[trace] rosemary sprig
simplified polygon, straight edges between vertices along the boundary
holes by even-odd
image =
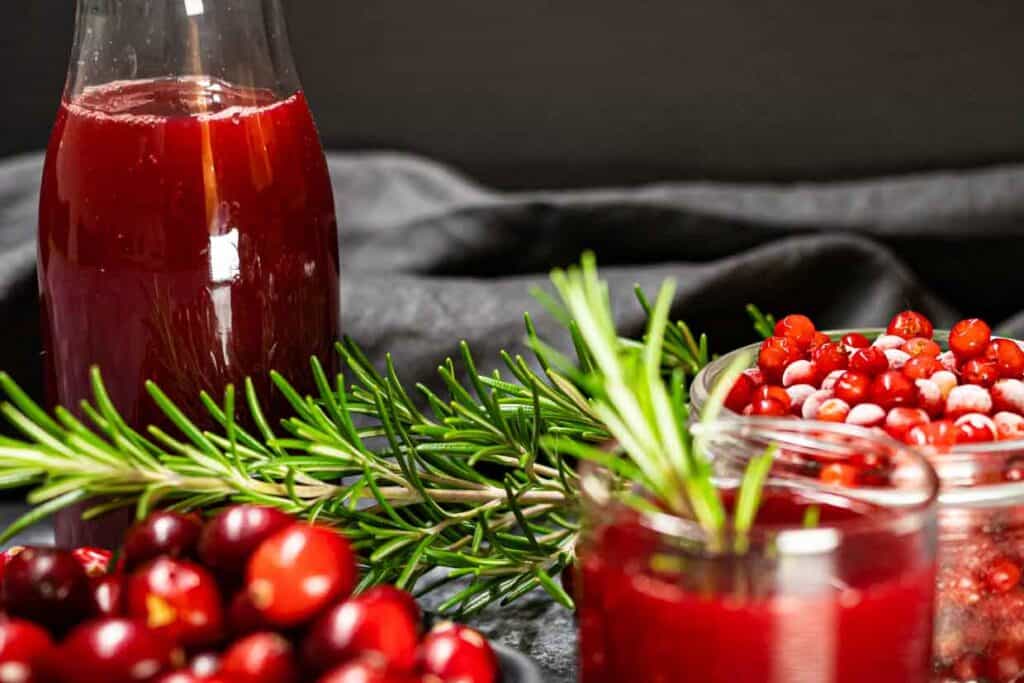
[[[448,394],[442,397],[425,386],[405,386],[389,356],[382,369],[374,366],[351,338],[336,346],[346,374],[330,378],[315,359],[310,366],[317,390],[314,396],[301,396],[286,378],[275,374],[272,381],[290,403],[293,415],[278,425],[269,425],[251,381],[218,397],[201,394],[206,429],[154,384],[147,389],[167,420],[140,432],[127,425],[110,401],[98,370],[93,370],[93,397],[74,414],[61,407],[49,414],[2,373],[0,387],[7,397],[0,410],[22,437],[0,439],[0,488],[34,487],[28,498],[36,507],[2,533],[2,541],[59,510],[86,499],[101,499],[91,515],[130,505],[143,517],[155,506],[204,510],[234,502],[256,502],[344,528],[365,561],[364,586],[389,581],[423,594],[460,579],[457,589],[439,608],[464,617],[496,601],[507,603],[539,587],[567,606],[572,604],[556,577],[573,560],[578,533],[576,456],[592,456],[612,435],[639,443],[640,459],[609,458],[617,473],[645,483],[680,507],[696,501],[697,514],[711,523],[721,523],[721,505],[680,477],[679,463],[697,472],[708,466],[685,443],[687,383],[709,361],[707,338],[694,336],[683,323],[667,323],[671,289],[664,288],[652,307],[639,289],[636,296],[651,318],[646,340],[620,339],[615,333],[605,290],[588,255],[583,262],[592,280],[583,292],[554,275],[563,303],[549,302],[563,315],[577,353],[572,362],[540,340],[528,315],[524,323],[533,358],[501,352],[503,370],[481,375],[468,345],[461,344],[458,362],[449,359],[437,369]],[[627,396],[634,381],[644,388],[642,405]],[[625,349],[635,361],[622,365],[618,356]],[[636,413],[657,418],[633,424]],[[611,372],[604,386],[593,378]],[[671,460],[655,455],[662,446]]]

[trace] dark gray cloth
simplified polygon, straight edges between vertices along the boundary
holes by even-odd
[[[664,277],[675,276],[680,284],[674,313],[712,336],[712,346],[720,352],[755,339],[742,307],[752,302],[773,313],[805,312],[827,327],[884,324],[893,311],[910,306],[928,313],[940,327],[967,313],[1003,323],[1005,332],[1024,333],[1024,307],[1014,294],[1024,290],[1019,243],[1024,233],[1024,166],[841,183],[789,185],[666,184],[632,189],[504,194],[490,191],[430,162],[396,154],[331,155],[330,162],[342,226],[343,326],[377,360],[391,350],[404,379],[432,382],[438,361],[456,352],[459,339],[469,340],[482,366],[492,365],[499,349],[522,350],[523,312],[535,313],[542,333],[563,344],[566,340],[529,295],[530,286],[545,285],[550,267],[572,263],[585,248],[594,249],[603,263],[624,333],[639,334],[643,317],[631,294],[634,282],[653,292]],[[39,343],[34,274],[34,231],[40,158],[33,156],[9,161],[0,168],[0,353],[7,370],[34,392],[39,392]],[[495,638],[533,654],[555,682],[574,679],[574,632],[571,616],[539,595],[485,616],[481,623]]]

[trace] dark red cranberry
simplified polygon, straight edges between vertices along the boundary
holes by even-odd
[[[870,340],[864,335],[860,333],[848,333],[842,337],[841,343],[849,349],[861,349],[870,347]]]
[[[247,571],[247,586],[252,602],[271,623],[281,627],[296,626],[312,618],[333,603],[350,595],[356,584],[357,572],[355,556],[347,540],[334,530],[307,524],[295,524],[276,533],[261,544],[250,558]]]
[[[758,357],[758,365],[766,382],[777,384],[781,383],[783,372],[790,363],[801,358],[801,352],[793,341],[785,337],[771,337],[762,342]]]
[[[422,621],[422,612],[415,598],[408,592],[391,585],[379,585],[369,589],[360,595],[360,599],[370,606],[380,603],[401,604],[419,628]],[[572,565],[566,568],[572,573]],[[567,574],[563,573],[563,577]]]
[[[450,623],[443,623],[434,628],[423,641],[420,652],[420,666],[422,671],[435,675],[445,681],[457,680],[461,683],[497,683],[499,675],[498,660],[491,646],[480,633],[467,627]]]
[[[825,377],[833,371],[847,368],[849,359],[844,347],[841,343],[834,342],[830,342],[815,349],[812,354],[812,359],[816,365],[819,376]]]
[[[243,589],[232,598],[228,610],[228,621],[230,633],[236,637],[247,635],[255,632],[271,630],[273,626],[256,607],[252,602],[249,592]]]
[[[934,336],[934,327],[928,318],[922,314],[912,310],[908,310],[896,314],[891,320],[887,328],[887,333],[909,339],[920,337],[930,339]]]
[[[949,346],[959,360],[965,360],[979,356],[984,352],[991,339],[991,329],[983,320],[976,318],[959,321],[951,330],[949,336]]]
[[[1019,646],[1006,642],[999,642],[987,647],[987,662],[986,671],[987,677],[996,683],[1010,683],[1018,680],[1024,672],[1024,651]]]
[[[76,560],[80,563],[87,575],[91,578],[102,576],[108,573],[110,569],[110,565],[113,555],[111,551],[99,548],[91,547],[81,547],[76,549],[72,550],[72,554]]]
[[[51,679],[54,665],[54,645],[48,633],[41,627],[31,622],[18,619],[0,620],[0,680],[4,683],[42,683]]]
[[[9,560],[25,549],[25,546],[13,546],[1,552],[0,553],[0,577],[2,577],[3,572]]]
[[[366,652],[374,652],[382,656],[393,670],[412,671],[416,663],[419,623],[410,613],[407,602],[379,593],[368,600],[361,596],[355,597],[332,608],[314,623],[303,645],[303,656],[306,667],[318,673],[327,671]]]
[[[998,366],[995,362],[984,360],[980,358],[976,358],[966,361],[961,368],[961,375],[964,383],[971,384],[975,384],[985,387],[992,387],[1000,378],[1000,374]]]
[[[984,358],[997,364],[1001,377],[1017,379],[1024,375],[1024,350],[1014,341],[1006,339],[996,339],[991,341],[985,351]]]
[[[223,656],[220,671],[223,675],[243,680],[247,683],[298,683],[299,674],[292,646],[287,639],[276,633],[262,632],[250,635],[232,645]]]
[[[64,680],[80,683],[139,683],[156,680],[161,674],[172,669],[174,660],[182,658],[169,641],[136,621],[116,618],[93,621],[77,627],[60,647],[59,665],[64,673]]]
[[[144,520],[134,525],[127,533],[123,549],[126,566],[130,569],[161,556],[190,557],[194,554],[201,530],[201,524],[196,517],[168,511],[156,511]]]
[[[26,548],[10,559],[4,571],[3,584],[3,602],[8,613],[40,624],[59,634],[78,622],[88,614],[90,603],[90,591],[89,580],[84,570],[70,552],[53,548]]]
[[[1000,557],[990,563],[984,574],[986,583],[993,592],[1004,593],[1008,592],[1020,583],[1021,575],[1021,568],[1017,563],[1006,557]]]
[[[777,322],[774,329],[775,336],[789,338],[802,350],[807,349],[813,341],[816,330],[814,323],[806,316],[798,314],[793,314],[785,317]]]
[[[751,402],[754,392],[757,386],[751,378],[746,374],[741,374],[736,380],[726,397],[724,401],[725,407],[734,412],[739,413]]]
[[[888,360],[883,350],[876,347],[854,350],[849,359],[849,369],[872,376],[878,375],[888,370],[889,366]]]
[[[206,524],[199,541],[199,555],[204,563],[219,573],[240,577],[244,574],[249,557],[263,541],[296,522],[291,516],[277,509],[254,505],[236,505],[220,513]]]
[[[107,575],[91,579],[91,597],[92,613],[97,616],[104,617],[111,617],[124,616],[127,611],[127,601],[126,578],[122,575]]]
[[[833,389],[835,397],[844,401],[851,406],[865,402],[869,397],[872,381],[867,374],[851,370],[848,370],[838,378]]]
[[[875,377],[872,382],[870,394],[872,401],[887,410],[900,406],[912,406],[916,397],[916,387],[908,378],[898,371],[887,371]]]
[[[381,657],[371,654],[367,654],[333,670],[319,679],[317,683],[417,683],[421,680],[403,672],[394,672],[389,670],[385,661]],[[436,683],[429,679],[423,679],[422,683]]]
[[[914,380],[919,379],[927,379],[944,368],[938,359],[930,356],[918,356],[910,359],[901,369],[902,373],[909,378]]]
[[[145,565],[132,574],[129,584],[128,601],[128,613],[164,636],[187,647],[201,646],[216,642],[223,634],[223,618],[220,595],[213,577],[202,567],[196,564],[167,557],[161,557]]]

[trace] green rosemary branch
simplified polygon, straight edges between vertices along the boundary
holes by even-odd
[[[205,510],[233,502],[255,502],[344,528],[360,552],[366,568],[362,586],[388,581],[422,594],[461,579],[440,610],[465,617],[496,601],[507,603],[539,587],[564,605],[573,604],[556,577],[573,560],[578,533],[575,510],[579,494],[574,453],[611,438],[610,419],[629,420],[628,409],[617,415],[595,400],[594,369],[607,370],[609,346],[643,351],[645,384],[658,400],[665,430],[684,424],[687,382],[709,361],[707,337],[696,338],[683,323],[666,323],[671,291],[663,290],[653,308],[639,289],[636,296],[653,320],[646,341],[617,338],[608,312],[606,291],[569,307],[554,302],[574,341],[577,357],[571,361],[540,340],[528,315],[524,323],[533,358],[501,352],[503,370],[481,375],[467,344],[461,344],[459,363],[449,359],[437,369],[448,394],[442,398],[424,385],[405,386],[389,356],[383,368],[375,367],[351,338],[337,345],[346,374],[330,378],[316,359],[311,365],[317,395],[301,396],[287,379],[274,373],[273,382],[291,404],[292,416],[275,426],[268,423],[251,381],[239,390],[229,386],[223,396],[201,395],[205,421],[218,427],[204,430],[155,384],[147,388],[173,430],[152,426],[141,432],[126,424],[110,400],[98,370],[92,370],[93,397],[75,414],[61,407],[48,414],[5,375],[0,373],[0,387],[8,397],[0,410],[22,437],[0,439],[0,488],[34,487],[28,498],[36,507],[2,533],[2,541],[61,509],[84,500],[101,500],[88,512],[92,517],[119,507],[134,506],[140,518],[156,506]],[[621,460],[618,471],[654,483],[657,472]],[[585,340],[596,327],[603,336],[604,347]],[[648,450],[662,442],[643,435]],[[552,439],[575,447],[550,448]],[[699,514],[721,515],[710,507]]]

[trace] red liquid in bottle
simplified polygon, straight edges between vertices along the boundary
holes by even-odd
[[[220,397],[229,381],[239,388],[246,377],[253,378],[273,425],[285,409],[280,396],[272,399],[268,373],[275,369],[308,390],[309,358],[316,354],[330,367],[338,324],[339,276],[336,221],[329,175],[311,115],[301,92],[281,100],[268,91],[240,88],[209,78],[120,82],[89,89],[61,107],[46,160],[40,206],[39,261],[48,400],[75,409],[80,400],[91,397],[89,367],[99,365],[112,400],[131,426],[162,422],[162,415],[147,395],[144,382],[152,379],[191,416],[201,416],[200,391]]]
[[[683,553],[685,560],[660,545],[654,532],[638,523],[634,515],[625,514],[598,527],[581,551],[582,585],[578,594],[582,683],[655,683],[686,681],[709,683],[927,683],[931,673],[932,606],[935,572],[928,542],[923,535],[897,537],[880,528],[845,538],[833,552],[773,558],[768,554],[712,559]],[[808,502],[780,491],[768,492],[758,515],[759,524],[782,524],[799,527]],[[822,526],[849,521],[869,521],[851,510],[819,503]]]

